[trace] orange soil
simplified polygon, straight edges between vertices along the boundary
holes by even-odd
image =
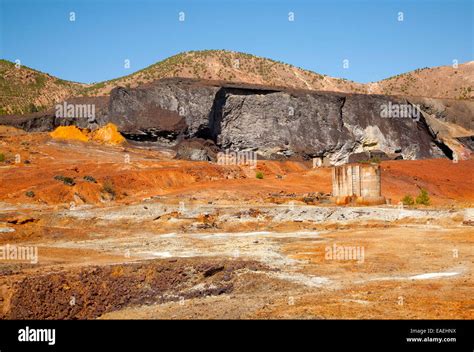
[[[55,140],[46,133],[28,133],[0,126],[0,153],[5,155],[5,161],[0,162],[0,201],[22,205],[30,203],[52,205],[50,209],[2,210],[2,226],[14,228],[16,232],[2,233],[0,243],[35,243],[39,245],[41,256],[40,266],[19,266],[19,274],[42,275],[45,269],[52,271],[81,267],[133,261],[140,257],[127,257],[118,249],[141,242],[139,250],[152,246],[161,233],[187,231],[185,225],[193,223],[195,219],[180,219],[174,214],[135,223],[119,219],[108,222],[57,215],[56,210],[70,206],[71,202],[107,206],[140,202],[143,198],[160,195],[168,197],[162,201],[218,202],[256,206],[255,215],[259,213],[259,206],[277,200],[281,194],[280,201],[301,200],[305,194],[316,192],[329,193],[331,189],[331,168],[311,169],[311,162],[294,162],[260,161],[256,170],[236,166],[222,166],[211,163],[174,160],[170,151],[159,151],[127,146],[109,146],[94,142]],[[262,237],[257,241],[230,236],[224,241],[194,238],[191,247],[221,255],[221,245],[267,255],[269,250],[299,261],[298,274],[329,277],[336,286],[308,287],[260,273],[243,272],[235,283],[235,293],[227,295],[187,300],[184,307],[178,303],[133,306],[104,316],[104,318],[187,318],[191,317],[210,318],[387,318],[445,318],[472,319],[472,228],[461,224],[461,219],[449,220],[445,227],[442,222],[431,225],[407,219],[389,223],[323,224],[317,227],[324,232],[314,238],[282,238]],[[474,203],[473,160],[454,162],[440,160],[392,161],[382,163],[382,193],[395,204],[406,194],[417,195],[420,187],[428,190],[434,206],[472,207]],[[254,223],[237,221],[219,224],[219,231],[276,231],[315,230],[316,225],[301,222],[287,222],[269,225],[256,219]],[[324,255],[325,246],[334,244],[363,246],[366,250],[366,261],[361,265],[343,261],[326,261]],[[459,270],[459,276],[425,281],[398,279],[418,274]],[[204,223],[213,221],[214,214],[200,214],[197,221]],[[85,240],[95,242],[88,248],[74,248],[73,244]],[[70,177],[76,182],[72,186],[54,178],[59,175]],[[105,197],[107,183],[115,192],[115,200]],[[16,269],[16,263],[2,263],[4,270]],[[255,173],[262,170],[265,178],[256,180]],[[86,181],[83,176],[92,176],[97,182]],[[133,235],[146,233],[134,243]],[[453,249],[459,250],[459,258],[453,256]],[[397,304],[401,295],[405,301],[404,305]],[[26,195],[26,191],[34,191],[33,198]],[[14,275],[4,276],[14,281]],[[393,275],[396,279],[382,280]],[[146,201],[139,206],[150,206]]]
[[[86,143],[75,141],[56,141],[45,133],[23,133],[9,129],[0,129],[0,151],[7,159],[0,164],[0,200],[17,203],[39,203],[48,204],[71,203],[101,203],[104,182],[112,184],[118,202],[134,202],[150,196],[163,195],[211,200],[216,198],[259,202],[276,200],[271,196],[279,193],[288,196],[284,199],[301,200],[304,195],[312,192],[331,193],[331,168],[311,169],[311,162],[297,162],[259,161],[257,170],[236,166],[222,166],[211,163],[186,161],[170,159],[170,155],[158,151],[141,149],[130,146],[106,146],[91,142]],[[434,206],[468,206],[474,204],[474,159],[456,163],[442,159],[414,161],[388,161],[382,163],[382,193],[395,204],[408,194],[416,197],[421,187],[427,189]],[[76,182],[74,186],[66,185],[53,178],[58,175],[70,177]],[[255,177],[256,170],[263,172],[264,178],[260,180]],[[83,176],[92,176],[97,182],[87,182]],[[36,197],[30,198],[24,194],[28,191],[33,191]],[[16,154],[22,159],[19,163],[15,163]]]
[[[396,202],[400,200],[405,195],[409,194],[415,197],[419,192],[419,188],[425,188],[429,194],[433,205],[446,205],[455,203],[468,205],[474,203],[474,159],[463,161],[456,163],[446,159],[432,159],[430,160],[404,161],[390,161],[382,163],[382,193]]]

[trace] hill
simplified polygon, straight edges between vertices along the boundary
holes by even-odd
[[[289,64],[244,53],[221,50],[206,50],[185,52],[175,55],[129,75],[93,84],[85,84],[66,81],[24,66],[16,68],[14,63],[0,59],[0,115],[22,114],[44,110],[71,96],[101,96],[108,95],[112,89],[118,86],[132,88],[164,78],[177,77],[242,83],[303,89],[351,93],[414,96],[463,100],[474,99],[474,61],[462,64],[455,68],[447,66],[419,69],[380,81],[364,84],[320,74],[293,66]]]
[[[0,115],[15,114],[22,114],[40,111],[50,107],[54,104],[72,95],[76,94],[86,86],[83,84],[63,80],[25,66],[16,67],[15,63],[5,60],[0,60]]]

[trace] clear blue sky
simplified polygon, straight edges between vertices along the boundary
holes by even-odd
[[[307,69],[337,77],[342,77],[361,82],[373,81],[421,67],[451,65],[453,59],[463,62],[473,60],[473,0],[448,0],[442,1],[420,0],[399,1],[377,0],[368,1],[266,0],[168,0],[164,1],[126,0],[62,0],[0,0],[0,57],[13,61],[19,58],[23,64],[65,79],[83,82],[101,81],[128,74],[182,51],[208,49],[225,49],[245,52],[286,62]],[[186,14],[185,22],[177,21],[180,10]],[[71,10],[76,13],[76,22],[68,21]],[[124,69],[124,59],[130,59],[131,69]],[[296,15],[293,22],[287,21],[290,10]],[[349,59],[349,69],[343,69],[343,59]],[[404,15],[403,23],[396,20],[400,10]]]

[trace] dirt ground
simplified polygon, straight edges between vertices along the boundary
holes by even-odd
[[[175,160],[172,149],[132,146],[106,146],[92,143],[53,140],[44,133],[28,133],[0,126],[0,151],[5,157],[0,167],[0,318],[75,319],[203,319],[212,318],[277,319],[282,318],[355,319],[359,318],[470,319],[474,318],[473,278],[474,160],[454,162],[447,160],[391,161],[382,163],[382,192],[392,203],[375,207],[336,207],[327,199],[331,189],[331,169],[312,167],[311,162],[259,161],[256,169],[243,166],[223,166],[212,163]],[[427,189],[432,205],[400,208],[397,204],[407,193],[415,197],[421,188]],[[7,247],[37,249],[37,261],[1,257]],[[264,174],[263,180],[255,178],[256,170]]]

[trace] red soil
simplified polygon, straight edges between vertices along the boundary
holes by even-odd
[[[150,196],[163,195],[210,200],[217,199],[233,201],[237,200],[258,202],[271,200],[273,195],[279,193],[299,200],[306,194],[316,192],[331,193],[331,168],[311,169],[311,162],[296,162],[260,161],[256,170],[237,166],[222,166],[210,163],[173,160],[169,154],[127,146],[105,146],[90,142],[61,142],[53,140],[45,133],[23,133],[3,128],[0,132],[0,151],[7,159],[0,163],[0,200],[16,203],[32,203],[55,204],[72,202],[99,204],[104,201],[104,184],[112,185],[116,202],[134,202]],[[433,205],[438,206],[456,205],[467,206],[474,204],[474,160],[461,161],[457,163],[444,159],[411,161],[390,161],[382,163],[382,193],[395,204],[408,194],[417,197],[420,188],[425,188],[429,193]],[[59,175],[74,178],[75,185],[69,186],[53,178]],[[257,170],[264,173],[264,179],[258,179],[254,176]],[[98,183],[84,181],[84,176],[92,176]],[[35,197],[26,197],[26,191],[34,191]],[[15,164],[15,155],[20,155],[21,161]]]

